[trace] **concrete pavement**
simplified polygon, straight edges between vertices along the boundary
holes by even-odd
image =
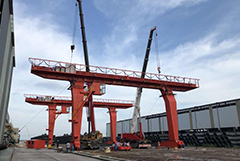
[[[10,161],[13,154],[14,148],[9,148],[1,150],[0,151],[0,161]]]
[[[38,161],[76,161],[74,160],[81,161],[99,161],[98,159],[90,158],[82,156],[72,154],[68,153],[57,153],[57,151],[56,150],[42,149],[38,150],[34,149],[20,148],[15,148],[13,156],[12,161],[33,161],[31,160]]]

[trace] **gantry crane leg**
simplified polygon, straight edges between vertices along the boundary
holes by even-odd
[[[165,102],[166,112],[168,127],[169,140],[167,141],[161,142],[161,146],[168,147],[182,147],[183,143],[182,141],[179,141],[178,130],[178,123],[177,108],[176,101],[173,93],[171,89],[167,88],[165,88],[160,90],[162,94],[162,96]]]
[[[93,105],[93,101],[92,94],[89,98],[89,103],[90,109],[89,107],[90,111],[90,117],[92,130],[93,132],[96,131],[95,122],[94,110]]]
[[[78,81],[70,83],[72,84],[72,121],[71,119],[72,125],[72,144],[74,145],[75,149],[80,149],[80,135],[81,131],[82,115],[83,110],[84,94],[84,82],[76,82]]]
[[[48,141],[49,145],[52,145],[53,141],[53,137],[54,129],[55,121],[56,109],[56,105],[52,104],[50,104],[48,109],[49,111],[49,124],[48,129],[45,130],[48,130]]]
[[[116,113],[116,108],[107,108],[109,109],[110,119],[110,124],[111,138],[111,142],[114,143],[115,143],[116,139],[116,128],[117,122],[116,124],[117,116],[116,115],[117,111]]]

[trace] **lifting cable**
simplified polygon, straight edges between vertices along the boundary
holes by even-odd
[[[44,107],[31,119],[30,120],[30,121],[25,124],[19,131],[19,132],[25,127],[36,117],[46,108]],[[66,89],[68,86],[68,85],[62,89],[56,96],[57,96],[63,92],[65,88]],[[29,132],[28,131],[28,133],[29,133]]]
[[[151,111],[156,104],[160,97],[158,97],[153,105],[148,113],[149,115]]]
[[[196,118],[193,114],[192,116],[195,121],[195,123],[196,123],[201,126],[204,127],[198,120],[197,122],[197,116]],[[176,94],[175,97],[179,103],[180,103],[183,108],[186,108],[186,106],[184,106],[178,98]],[[206,127],[206,126],[205,125],[205,127]]]
[[[154,38],[155,43],[155,47],[156,57],[157,68],[159,75],[161,73],[160,62],[159,54],[158,43],[158,37],[157,28],[155,32],[156,33],[155,36],[155,40]]]
[[[19,132],[25,127],[36,117],[46,108],[44,106],[35,116],[22,127],[19,131]]]
[[[65,86],[56,96],[59,96],[67,87],[67,90],[69,85]]]
[[[28,129],[26,125],[25,127],[26,129],[28,134],[28,138],[30,138],[30,134]]]
[[[75,48],[75,44],[76,30],[77,16],[78,11],[77,7],[77,3],[75,3],[75,13],[74,17],[73,30],[72,41],[72,45],[70,46],[71,52],[71,56],[70,63],[72,63],[73,52]]]

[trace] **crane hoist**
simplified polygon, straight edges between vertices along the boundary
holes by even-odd
[[[134,108],[133,115],[131,125],[131,133],[123,133],[121,138],[123,139],[121,140],[126,140],[131,141],[129,142],[133,144],[130,146],[137,147],[150,147],[151,145],[149,141],[145,140],[142,132],[141,118],[140,111],[140,104],[142,92],[142,88],[140,87],[137,88],[137,93]],[[149,37],[146,51],[143,65],[142,69],[142,73],[141,78],[144,78],[145,76],[146,71],[150,53],[152,40],[153,34],[156,29],[156,26],[150,30],[150,34]],[[139,132],[136,133],[137,122],[137,118],[139,117]]]

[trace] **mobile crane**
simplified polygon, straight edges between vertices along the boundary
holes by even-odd
[[[140,110],[140,104],[142,92],[142,87],[138,87],[137,90],[136,100],[135,102],[133,115],[131,125],[131,133],[123,133],[121,137],[122,141],[130,141],[132,147],[136,148],[145,147],[151,147],[150,141],[145,140],[142,131],[141,119]],[[143,65],[142,70],[141,78],[144,78],[145,76],[146,71],[149,58],[150,51],[151,49],[151,45],[152,41],[153,33],[156,29],[156,26],[150,30],[150,34],[149,37],[146,51]],[[136,133],[135,131],[137,124],[137,117],[139,120],[139,132]]]
[[[82,140],[81,141],[82,149],[89,147],[98,148],[100,148],[100,142],[101,142],[99,138],[102,138],[102,134],[98,131],[96,131],[95,126],[94,114],[93,103],[93,99],[91,94],[88,99],[88,108],[87,112],[88,130],[87,136],[86,133],[83,138],[86,138]],[[86,68],[86,72],[90,72],[89,65],[88,51],[87,44],[85,29],[84,22],[82,7],[82,0],[76,0],[78,3],[80,19],[81,29],[82,40],[84,53],[85,62]],[[87,83],[88,91],[89,93],[92,87],[92,83]],[[92,132],[90,132],[90,127],[92,124]],[[71,48],[72,50],[72,47]]]

